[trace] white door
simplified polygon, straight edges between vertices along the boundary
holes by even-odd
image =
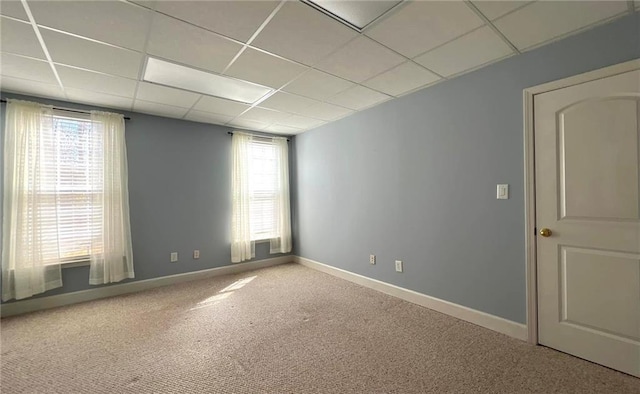
[[[538,284],[538,318],[540,343],[594,362],[640,377],[640,221],[639,174],[640,140],[640,69],[533,96],[534,111],[536,206]]]

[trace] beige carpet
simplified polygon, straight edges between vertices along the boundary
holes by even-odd
[[[289,264],[242,274],[198,281],[6,319],[1,321],[1,393],[240,393],[526,393],[640,393],[640,380],[568,355],[542,347],[536,347],[491,331],[294,264]]]

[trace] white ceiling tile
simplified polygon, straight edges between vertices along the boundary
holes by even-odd
[[[490,20],[494,20],[510,12],[531,2],[532,1],[514,0],[490,1],[480,0],[476,0],[471,2]]]
[[[415,61],[436,72],[447,77],[479,66],[489,62],[506,56],[513,53],[510,47],[496,34],[488,27],[483,27],[416,58]]]
[[[281,125],[271,125],[264,129],[264,131],[267,131],[272,133],[281,134],[285,134],[289,135],[293,134],[297,134],[303,131],[303,129],[299,128]]]
[[[319,126],[325,123],[323,121],[306,117],[296,115],[292,115],[292,116],[284,119],[277,124],[297,128],[306,129]]]
[[[290,116],[290,114],[258,107],[254,107],[240,116],[241,119],[245,119],[257,121],[269,124],[274,123],[285,118]]]
[[[103,107],[118,109],[131,110],[133,99],[129,98],[90,91],[79,89],[69,88],[65,88],[65,91],[69,100],[75,102],[86,104],[90,104]]]
[[[233,64],[225,74],[230,76],[271,87],[275,88],[279,88],[299,75],[308,68],[292,62],[248,47]]]
[[[217,72],[221,72],[241,49],[241,45],[230,40],[203,29],[157,13],[153,19],[148,42],[147,53],[188,65]]]
[[[352,81],[360,82],[370,78],[403,62],[406,59],[381,45],[366,37],[362,36],[351,42],[333,54],[324,59],[317,64],[317,68]]]
[[[334,20],[305,4],[291,1],[286,3],[251,44],[268,51],[299,62],[310,65],[316,62],[358,35],[355,31]]]
[[[83,68],[114,75],[130,78],[137,78],[143,54],[133,51],[119,48],[42,28],[40,30],[52,58],[54,62]]]
[[[0,73],[5,76],[32,80],[55,85],[58,83],[52,70],[48,62],[40,60],[4,53],[0,53]]]
[[[299,114],[305,116],[313,118],[327,121],[331,121],[348,115],[354,112],[349,109],[342,107],[326,103],[317,103],[299,112]]]
[[[57,65],[56,68],[65,89],[70,88],[79,89],[117,96],[132,98],[134,94],[136,85],[136,81],[132,79],[128,79],[100,73],[77,69],[60,65]]]
[[[18,21],[2,17],[0,20],[0,49],[6,53],[12,53],[42,59],[46,58],[40,44],[30,23]]]
[[[391,95],[397,96],[425,85],[430,84],[440,79],[437,75],[411,62],[407,62],[363,83],[364,85]]]
[[[266,123],[250,120],[238,118],[228,123],[228,126],[231,126],[246,129],[259,131],[264,129],[269,125]]]
[[[524,7],[497,20],[494,24],[518,49],[523,50],[545,42],[579,29],[628,11],[627,3],[623,1],[541,1]]]
[[[266,19],[279,3],[275,1],[190,1],[186,6],[184,1],[159,1],[156,6],[156,10],[221,34],[241,41],[246,42]]]
[[[36,81],[21,79],[12,77],[0,76],[0,90],[4,92],[14,92],[29,95],[40,97],[47,97],[59,99],[66,99],[62,90],[57,84],[48,84]]]
[[[283,90],[292,93],[320,100],[323,100],[349,88],[356,85],[351,82],[316,70],[310,69],[310,70],[285,87]]]
[[[31,10],[38,25],[50,27],[93,39],[128,48],[141,51],[144,47],[146,35],[152,12],[143,8],[119,1],[35,1],[29,3]]]
[[[365,32],[369,36],[400,53],[408,57],[414,57],[445,42],[472,30],[484,24],[483,20],[462,1],[416,1],[407,4]]]
[[[133,108],[134,111],[149,114],[167,117],[177,118],[181,118],[187,113],[188,109],[179,107],[173,106],[141,100],[135,100]]]
[[[136,99],[170,105],[179,107],[190,108],[202,95],[173,88],[145,82],[140,82],[138,86],[138,90],[136,95]]]
[[[317,101],[304,97],[282,92],[277,92],[258,105],[262,107],[292,113],[296,113],[312,105],[317,103]]]
[[[249,108],[251,106],[240,103],[210,96],[202,96],[202,97],[193,108],[195,110],[224,115],[232,116],[234,117],[240,114]]]
[[[390,99],[391,97],[365,87],[359,86],[355,86],[327,100],[328,102],[355,110],[359,110]]]
[[[28,21],[28,17],[20,0],[3,0],[0,6],[0,15],[4,15],[19,19],[21,20]]]
[[[215,124],[221,125],[225,124],[233,119],[235,117],[225,115],[215,114],[207,112],[201,111],[191,110],[185,117],[186,120],[197,122]]]

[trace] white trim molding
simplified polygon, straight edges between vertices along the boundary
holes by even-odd
[[[302,265],[360,285],[386,294],[448,315],[501,333],[520,340],[526,341],[528,336],[526,325],[450,302],[433,297],[411,290],[357,274],[315,261],[305,258],[297,256],[296,261]]]
[[[532,344],[538,344],[537,307],[537,289],[536,238],[535,185],[535,158],[533,126],[534,125],[533,110],[533,95],[526,90],[523,92],[524,134],[524,185],[525,207],[525,254],[527,307],[527,331],[528,329],[527,341]]]
[[[583,83],[605,78],[616,75],[636,70],[640,68],[640,58],[618,64],[587,72],[559,80],[553,81],[525,89],[524,92],[532,95],[535,95],[576,85]]]
[[[238,273],[259,269],[296,261],[296,256],[288,255],[246,262],[203,270],[166,276],[150,279],[117,284],[85,290],[44,297],[33,298],[26,300],[7,303],[0,305],[0,315],[5,317],[74,304],[109,297],[137,292],[163,286],[171,285],[184,282]]]
[[[576,85],[640,69],[640,59],[633,60],[592,71],[555,81],[528,88],[523,90],[524,136],[524,170],[525,188],[524,192],[525,200],[525,230],[527,303],[527,341],[533,344],[538,344],[538,328],[537,275],[536,238],[535,181],[535,159],[534,100],[535,95]]]

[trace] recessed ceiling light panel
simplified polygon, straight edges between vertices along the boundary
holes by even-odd
[[[302,1],[326,14],[355,29],[361,31],[371,23],[403,1],[391,0],[370,1],[346,0],[302,0]]]
[[[272,89],[264,86],[241,80],[218,75],[206,72],[154,58],[148,57],[143,80],[149,82],[160,84],[213,96],[250,104],[256,102],[267,94],[272,92]]]

